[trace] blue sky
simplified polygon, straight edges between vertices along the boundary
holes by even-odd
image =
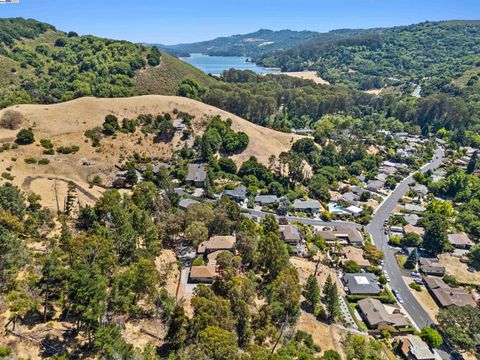
[[[138,42],[156,42],[168,44],[206,40],[216,37],[256,31],[261,28],[326,31],[341,28],[358,28],[381,27],[410,24],[428,20],[465,19],[480,19],[480,0],[277,0],[273,1],[267,0],[133,0],[20,0],[19,4],[0,5],[0,17],[17,17],[34,18],[51,24],[62,30]]]

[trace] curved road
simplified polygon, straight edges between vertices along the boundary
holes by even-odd
[[[402,273],[394,255],[397,250],[390,248],[387,237],[384,233],[384,222],[387,220],[402,197],[409,189],[409,185],[413,182],[413,174],[401,181],[396,188],[382,203],[377,209],[371,222],[365,227],[371,235],[376,246],[385,253],[384,263],[384,267],[391,279],[390,286],[399,292],[404,301],[403,305],[405,309],[416,324],[420,328],[427,325],[431,325],[434,321],[418,302],[412,294],[402,278]],[[442,164],[444,153],[443,149],[437,148],[432,161],[422,167],[419,171],[424,172],[438,168]]]

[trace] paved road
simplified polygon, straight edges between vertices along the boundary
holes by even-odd
[[[404,301],[403,305],[406,310],[419,328],[433,323],[432,319],[429,315],[417,301],[403,280],[401,271],[394,255],[396,250],[391,248],[388,244],[388,239],[384,232],[384,222],[387,220],[402,197],[409,189],[409,185],[413,182],[413,174],[403,180],[390,195],[382,203],[377,209],[371,222],[367,225],[366,229],[370,232],[377,247],[384,252],[385,256],[384,260],[385,264],[384,267],[388,273],[391,279],[390,286],[399,292]],[[441,148],[437,148],[432,161],[420,169],[421,173],[431,169],[432,170],[438,167],[442,164],[444,152]]]

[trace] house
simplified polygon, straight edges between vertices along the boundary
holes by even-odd
[[[162,168],[167,169],[171,168],[170,167],[170,165],[166,163],[157,163],[159,164],[155,164],[152,168],[152,172],[156,175],[159,174]]]
[[[347,192],[343,194],[336,200],[338,201],[342,201],[351,205],[357,205],[360,197],[352,192]]]
[[[415,193],[422,196],[426,196],[428,194],[428,190],[427,186],[426,186],[422,184],[416,184],[412,189]]]
[[[235,253],[235,248],[236,238],[230,235],[228,236],[213,236],[208,240],[200,243],[197,249],[197,253],[201,254],[205,254],[207,255],[212,252],[219,250],[227,250]]]
[[[298,199],[296,199],[293,204],[295,211],[299,211],[306,212],[317,213],[324,209],[323,208],[319,201],[311,199],[304,200]]]
[[[423,227],[419,227],[411,225],[412,224],[408,224],[403,227],[403,232],[406,234],[413,233],[423,237],[425,230]]]
[[[352,205],[352,206],[347,207],[345,210],[346,212],[355,217],[360,217],[363,210],[363,209],[357,206]]]
[[[458,249],[469,249],[474,245],[473,241],[469,238],[467,234],[463,233],[457,233],[453,234],[448,234],[448,241],[449,241],[451,245]]]
[[[202,283],[211,283],[214,281],[216,274],[216,267],[213,265],[203,265],[201,266],[192,266],[190,270],[189,278],[191,282]]]
[[[183,210],[187,210],[189,206],[193,205],[194,204],[199,204],[199,201],[188,198],[184,198],[179,201],[178,207]]]
[[[426,208],[420,205],[412,204],[406,204],[404,207],[406,211],[406,212],[411,213],[421,213],[426,211]]]
[[[351,192],[356,195],[359,196],[365,192],[367,191],[363,188],[359,186],[351,186],[350,189]]]
[[[355,228],[343,227],[337,227],[335,231],[335,236],[338,238],[342,239],[346,239],[351,245],[362,246],[364,241],[362,234],[356,229]]]
[[[345,246],[342,251],[342,255],[345,257],[345,261],[353,261],[359,265],[359,266],[364,268],[369,266],[371,265],[369,261],[370,260],[365,259],[364,256],[364,252],[361,248],[350,246]]]
[[[375,178],[375,180],[382,182],[384,182],[385,183],[388,176],[387,174],[383,173],[380,172]]]
[[[244,185],[240,185],[238,186],[232,190],[224,190],[223,195],[224,195],[233,200],[239,202],[241,202],[245,200],[247,195],[247,190],[245,186]]]
[[[366,189],[370,191],[377,192],[384,188],[385,182],[386,181],[374,180],[369,180],[366,186]]]
[[[444,266],[439,265],[438,261],[427,258],[421,257],[419,260],[420,268],[423,273],[428,275],[443,276],[444,276],[446,270]]]
[[[402,214],[405,219],[408,223],[409,224],[415,226],[420,218],[417,214]]]
[[[449,307],[453,305],[462,306],[470,305],[473,306],[477,306],[474,299],[469,291],[463,288],[455,288],[451,287],[443,281],[443,279],[436,277],[427,276],[424,279],[427,288],[434,299],[440,307]]]
[[[182,131],[188,128],[187,127],[184,123],[183,120],[184,119],[176,119],[174,120],[173,120],[172,124],[175,129],[175,131]]]
[[[404,328],[409,326],[410,324],[406,317],[402,314],[398,312],[389,313],[386,309],[385,305],[381,303],[378,299],[367,298],[357,301],[359,312],[360,314],[370,329],[376,329],[383,326],[391,326],[395,328]]]
[[[204,187],[206,182],[207,174],[207,166],[204,164],[188,164],[188,172],[185,181],[188,184],[192,184],[196,187]]]
[[[348,273],[343,276],[343,280],[346,287],[349,293],[355,295],[376,295],[380,294],[381,290],[377,282],[376,274],[370,273]]]
[[[397,172],[397,170],[396,168],[391,166],[386,166],[384,165],[379,168],[379,172],[388,176],[389,175],[391,175]]]
[[[302,238],[302,235],[299,229],[294,225],[280,225],[279,228],[280,232],[280,236],[282,240],[289,244],[295,244],[299,243]]]
[[[259,195],[254,198],[255,203],[256,203],[262,206],[269,205],[276,203],[279,201],[278,197],[275,195]]]
[[[441,357],[436,353],[432,351],[429,347],[419,336],[410,334],[409,335],[400,337],[398,339],[400,345],[399,349],[402,354],[406,359],[411,360],[441,360]]]
[[[333,230],[315,230],[315,234],[320,236],[328,242],[338,241],[342,244],[349,244],[357,246],[363,246],[364,239],[361,233],[357,229],[348,227],[338,227]]]

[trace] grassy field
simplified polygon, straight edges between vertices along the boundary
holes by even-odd
[[[191,65],[170,55],[162,52],[161,63],[158,67],[150,68],[139,72],[135,79],[136,85],[136,91],[141,94],[152,94],[175,95],[179,85],[184,79],[190,79],[194,80],[204,87],[211,85],[217,82],[217,80]]]

